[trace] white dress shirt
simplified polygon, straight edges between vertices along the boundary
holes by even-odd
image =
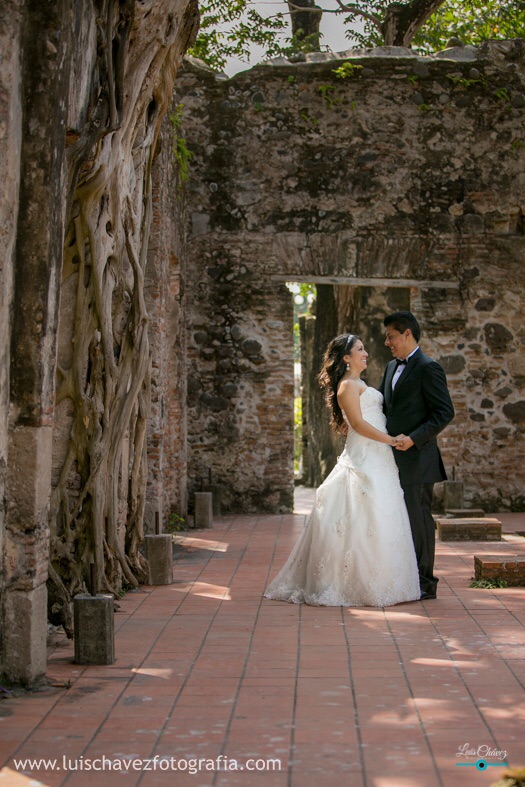
[[[398,366],[394,373],[392,380],[392,390],[394,390],[397,383],[401,375],[406,367],[406,365],[398,365]],[[407,356],[406,361],[407,361],[420,349],[419,345]]]

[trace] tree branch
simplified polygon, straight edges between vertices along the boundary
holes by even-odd
[[[317,6],[311,6],[307,7],[296,5],[297,1],[289,0],[288,3],[290,14],[302,12],[307,13],[330,13],[339,14],[346,12],[365,19],[371,22],[382,32],[385,45],[393,45],[409,47],[412,40],[418,31],[446,0],[413,0],[407,3],[394,2],[387,6],[384,19],[363,10],[357,5],[353,3],[346,3],[342,0],[334,0],[338,4],[338,9],[324,9]]]
[[[290,9],[290,13],[298,11],[309,13],[319,13],[320,10],[323,14],[339,14],[346,12],[357,15],[369,20],[379,28],[382,23],[382,19],[378,16],[365,11],[355,4],[346,4],[341,0],[335,0],[340,8],[336,9],[325,9],[317,6],[307,7],[298,6],[290,0],[289,0],[288,5]]]
[[[409,47],[412,40],[418,31],[438,8],[443,4],[446,0],[414,0],[408,4],[392,3],[387,7],[384,21],[381,27],[385,45]]]
[[[362,17],[370,21],[379,28],[381,27],[382,21],[378,16],[364,11],[354,4],[346,4],[341,0],[336,0],[340,10],[333,10],[329,13],[341,13],[342,11],[351,13]],[[327,13],[330,11],[325,11],[323,12]]]

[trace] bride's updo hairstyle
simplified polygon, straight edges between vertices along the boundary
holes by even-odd
[[[350,353],[355,343],[359,340],[358,336],[351,334],[343,334],[333,339],[327,347],[323,360],[323,365],[318,377],[319,384],[325,390],[326,403],[331,412],[330,425],[335,432],[343,434],[347,433],[348,428],[337,400],[337,391],[338,385],[346,370],[346,365],[343,358]]]

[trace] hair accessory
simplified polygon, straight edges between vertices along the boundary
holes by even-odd
[[[346,341],[345,348],[345,352],[348,347],[353,337],[353,335],[351,334],[349,334],[347,339]]]

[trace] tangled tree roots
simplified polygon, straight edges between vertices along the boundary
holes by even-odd
[[[151,169],[161,120],[170,99],[177,63],[195,35],[198,16],[196,0],[166,0],[137,3],[132,0],[98,0],[77,24],[96,34],[97,57],[92,60],[92,75],[79,116],[89,118],[68,132],[71,206],[65,248],[58,350],[54,469],[54,489],[51,505],[51,570],[55,612],[68,624],[67,615],[56,608],[67,604],[73,594],[86,590],[90,563],[96,563],[96,592],[120,593],[123,585],[134,586],[146,579],[147,565],[139,550],[142,540],[147,473],[146,454],[146,429],[150,405],[150,354],[144,284],[152,210]]]

